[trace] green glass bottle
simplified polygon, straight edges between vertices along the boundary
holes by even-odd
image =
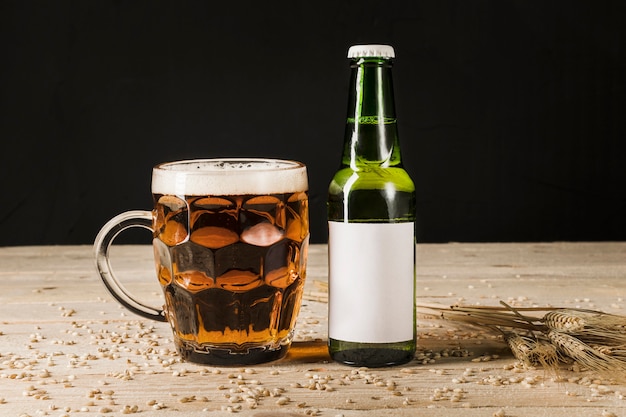
[[[327,203],[329,234],[329,353],[334,360],[353,366],[380,367],[406,363],[414,358],[416,345],[415,306],[415,223],[416,215],[414,183],[402,166],[396,119],[392,79],[392,60],[395,56],[393,47],[386,45],[357,45],[350,48],[347,54],[351,64],[351,76],[343,154],[340,167],[330,183]]]

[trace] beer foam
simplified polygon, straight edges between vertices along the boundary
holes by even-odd
[[[268,159],[208,159],[180,161],[161,164],[155,167],[152,174],[152,194],[189,195],[230,195],[289,193],[308,190],[308,179],[305,165],[295,161]]]

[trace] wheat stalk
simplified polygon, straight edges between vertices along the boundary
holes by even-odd
[[[514,356],[523,364],[534,366],[540,365],[549,370],[558,370],[558,363],[569,359],[592,371],[606,374],[615,379],[626,379],[626,317],[592,310],[548,307],[514,308],[501,301],[501,306],[494,307],[482,306],[464,306],[456,305],[445,308],[439,305],[419,305],[419,311],[426,315],[430,309],[438,316],[445,319],[499,330],[504,335],[504,339]],[[535,316],[539,312],[544,312],[542,316]]]

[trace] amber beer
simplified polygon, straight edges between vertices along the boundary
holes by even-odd
[[[152,186],[154,202],[153,244],[158,278],[165,295],[165,314],[172,327],[177,348],[184,359],[214,364],[253,363],[277,359],[284,356],[291,341],[303,291],[309,233],[307,184],[305,167],[299,163],[282,161],[205,160],[161,165],[154,170]]]

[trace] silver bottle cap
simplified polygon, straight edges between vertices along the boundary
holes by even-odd
[[[349,48],[347,57],[349,58],[370,57],[395,58],[395,53],[393,47],[389,45],[373,44],[367,44],[365,45],[354,45]]]

